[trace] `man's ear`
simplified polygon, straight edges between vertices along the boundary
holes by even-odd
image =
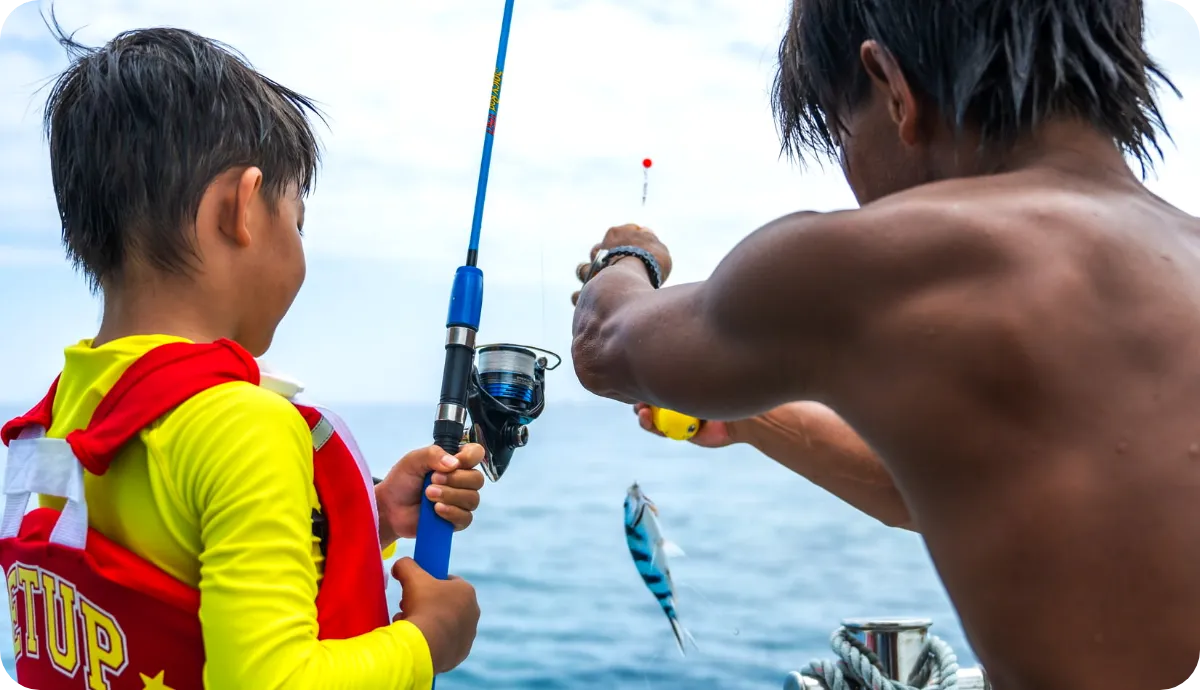
[[[228,240],[241,247],[249,246],[262,220],[263,209],[261,204],[256,204],[255,200],[262,188],[263,174],[259,168],[252,166],[247,168],[237,175],[232,182],[232,194],[227,203],[225,211],[221,214],[219,230]]]
[[[900,138],[907,146],[915,146],[921,138],[920,118],[923,114],[920,109],[920,105],[899,65],[888,50],[873,40],[867,40],[860,47],[860,58],[864,68],[881,97],[886,99],[891,118],[897,126]]]

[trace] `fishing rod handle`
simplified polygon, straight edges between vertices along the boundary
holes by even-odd
[[[483,295],[483,273],[475,266],[462,266],[456,272],[447,320],[446,352],[440,400],[435,417],[433,432],[434,443],[452,456],[458,453],[466,424],[468,388],[474,365],[475,341],[481,316]],[[449,572],[449,564],[454,528],[450,522],[436,513],[425,492],[432,482],[432,472],[424,478],[413,558],[421,568],[438,579],[447,579]]]

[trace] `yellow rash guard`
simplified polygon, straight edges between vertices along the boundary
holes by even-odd
[[[296,409],[282,396],[240,381],[222,385],[195,396],[140,433],[115,459],[104,476],[84,475],[90,526],[201,593],[199,614],[205,647],[204,687],[215,690],[415,690],[432,687],[431,654],[421,632],[410,623],[401,621],[349,640],[318,641],[316,599],[323,563],[318,540],[312,535],[311,510],[319,506],[313,483],[311,431]],[[51,437],[63,438],[71,431],[86,426],[98,403],[129,365],[156,346],[185,339],[162,336],[134,336],[92,348],[89,340],[68,348],[53,410]],[[42,505],[62,508],[62,500],[42,497]]]

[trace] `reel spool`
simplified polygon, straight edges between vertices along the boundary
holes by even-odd
[[[476,363],[468,393],[468,411],[472,422],[463,441],[481,444],[486,452],[482,466],[486,475],[494,482],[498,481],[509,465],[514,451],[528,443],[529,435],[527,426],[540,415],[544,408],[545,373],[558,367],[562,360],[557,354],[534,347],[506,344],[492,344],[476,347]],[[554,366],[549,366],[548,357],[554,357]]]

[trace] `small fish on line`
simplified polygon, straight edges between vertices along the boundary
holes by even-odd
[[[657,508],[635,482],[629,489],[624,503],[625,515],[624,523],[627,543],[636,568],[650,592],[655,596],[670,623],[681,653],[686,656],[685,639],[696,646],[696,642],[680,621],[675,608],[674,595],[675,591],[669,568],[668,557],[682,557],[685,553],[677,546],[663,537],[659,526]]]

